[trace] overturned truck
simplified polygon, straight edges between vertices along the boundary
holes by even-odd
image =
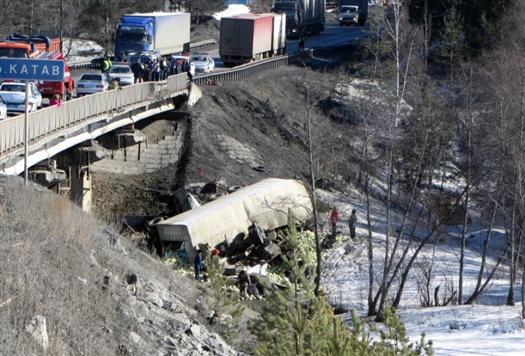
[[[191,260],[195,255],[199,245],[217,246],[222,243],[228,244],[243,235],[248,236],[248,227],[255,223],[265,231],[276,229],[288,225],[288,211],[290,211],[295,222],[303,222],[311,216],[312,206],[310,195],[304,185],[296,180],[270,178],[238,190],[233,193],[222,196],[213,201],[196,208],[157,223],[157,227],[161,241],[168,242],[184,242],[187,255]]]

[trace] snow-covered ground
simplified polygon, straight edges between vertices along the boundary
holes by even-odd
[[[509,282],[504,264],[500,272],[496,274],[489,290],[480,297],[474,305],[437,307],[422,308],[416,277],[408,280],[399,311],[411,341],[416,343],[424,331],[427,340],[432,340],[436,355],[525,355],[525,321],[521,317],[521,286],[519,282],[515,289],[516,306],[510,307],[505,306]],[[367,306],[368,274],[368,264],[366,238],[368,234],[366,228],[364,197],[353,191],[350,196],[321,191],[320,195],[323,200],[338,208],[341,218],[338,229],[343,237],[343,241],[335,244],[333,248],[324,253],[322,280],[323,286],[334,304],[355,309],[359,315],[366,316]],[[433,253],[435,258],[430,291],[432,299],[435,286],[441,285],[440,294],[441,301],[450,296],[450,285],[457,291],[459,260],[458,238],[459,234],[459,226],[450,226],[440,233],[445,237],[439,245],[429,244],[421,254],[418,261],[429,261]],[[483,235],[481,227],[473,223],[469,228],[469,235],[474,236],[467,241],[464,296],[469,296],[474,287],[481,258]],[[385,239],[383,228],[385,221],[381,213],[380,202],[373,202],[372,211],[374,251],[377,273],[382,266],[380,262],[384,251]],[[357,238],[354,242],[349,237],[348,218],[353,207],[358,210]],[[496,233],[493,238],[496,243],[504,235]],[[497,262],[493,259],[489,259],[488,264],[490,268]],[[350,319],[350,315],[344,315],[344,319]]]
[[[104,52],[103,48],[94,41],[90,40],[80,39],[76,39],[72,41],[69,39],[65,39],[65,46],[64,51],[68,57],[68,63],[74,63],[91,61],[94,57],[100,57]]]
[[[227,17],[239,14],[244,14],[249,13],[252,11],[251,10],[248,6],[240,4],[230,4],[227,9],[219,13],[214,14],[213,16],[216,20],[220,20],[223,17]]]

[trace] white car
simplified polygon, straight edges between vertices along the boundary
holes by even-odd
[[[80,78],[77,84],[77,96],[83,96],[88,94],[92,94],[107,91],[109,87],[109,83],[107,78],[105,74],[99,73],[84,73]]]
[[[17,114],[25,112],[25,83],[15,82],[3,82],[0,86],[0,95],[7,108],[7,114]],[[42,107],[42,96],[37,86],[34,82],[29,82],[28,111],[33,112]]]
[[[195,64],[195,71],[197,72],[210,73],[214,71],[215,69],[215,63],[213,59],[209,54],[210,53],[201,52],[203,53],[194,53],[191,58],[190,60],[194,62]]]
[[[118,79],[119,81],[119,85],[122,86],[130,85],[134,83],[134,76],[130,66],[126,64],[118,64],[118,63],[112,65],[109,70],[109,75],[111,79]]]
[[[7,118],[7,107],[2,98],[0,96],[0,120],[3,120]]]

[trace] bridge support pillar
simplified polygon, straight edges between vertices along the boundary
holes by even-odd
[[[90,213],[92,206],[92,190],[90,172],[90,168],[86,167],[74,166],[71,171],[71,197],[72,201],[81,207],[83,211]]]

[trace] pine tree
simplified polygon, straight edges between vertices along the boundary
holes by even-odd
[[[209,281],[208,285],[212,292],[217,302],[214,306],[215,316],[220,318],[225,314],[232,315],[232,320],[228,323],[215,322],[212,326],[214,330],[227,340],[235,336],[236,333],[239,328],[239,318],[244,311],[244,307],[234,295],[224,275],[224,262],[218,258],[207,255],[205,258],[205,262],[207,274]]]
[[[393,309],[386,308],[385,317],[385,328],[380,330],[375,324],[361,321],[353,310],[351,314],[352,318],[352,328],[348,327],[341,317],[334,315],[333,309],[323,296],[316,297],[314,293],[315,286],[314,281],[315,276],[303,276],[307,265],[298,262],[302,260],[306,261],[306,257],[299,247],[299,240],[296,228],[289,213],[289,229],[284,237],[292,251],[285,260],[285,264],[294,276],[285,290],[273,290],[266,295],[265,303],[259,318],[250,323],[250,330],[257,338],[256,355],[296,356],[311,355],[346,356],[389,355],[433,355],[432,343],[424,341],[424,334],[416,347],[409,342],[404,325]],[[380,335],[373,339],[371,332]]]
[[[352,338],[348,328],[341,318],[334,316],[333,309],[327,302],[323,296],[316,297],[314,293],[315,286],[314,281],[315,275],[306,277],[304,272],[308,265],[298,262],[307,260],[305,255],[299,248],[299,241],[296,228],[289,214],[289,229],[285,238],[293,252],[284,262],[294,277],[284,291],[274,290],[267,295],[260,319],[253,321],[250,325],[251,332],[257,336],[256,355],[328,355],[341,356],[358,354],[353,351],[354,345],[363,346],[358,338]],[[363,349],[367,349],[365,340]]]

